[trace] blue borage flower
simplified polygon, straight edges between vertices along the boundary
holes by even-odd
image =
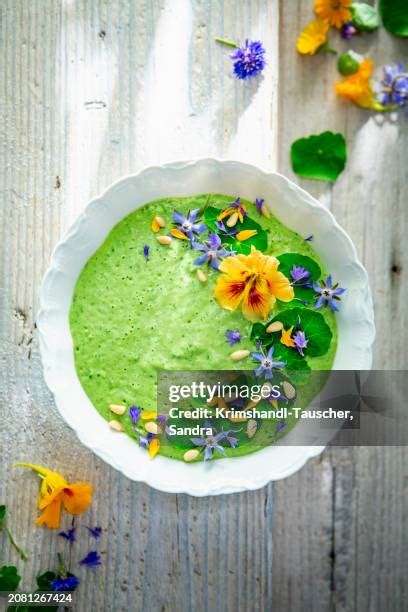
[[[291,284],[300,287],[300,286],[307,287],[311,287],[310,282],[304,280],[310,277],[310,272],[306,269],[304,267],[300,266],[293,265],[292,269],[291,269],[290,273],[292,280]]]
[[[254,77],[262,72],[266,65],[265,54],[266,52],[261,41],[251,41],[246,38],[244,45],[233,52],[230,56],[234,63],[233,67],[233,71],[237,79],[246,80]]]
[[[146,261],[147,263],[149,260],[149,246],[147,245],[145,245],[143,249],[143,254]]]
[[[66,540],[70,542],[72,542],[76,541],[76,537],[75,533],[76,531],[76,527],[74,527],[64,532],[59,532],[58,535]]]
[[[212,266],[215,270],[219,270],[219,261],[231,255],[231,252],[226,250],[222,245],[220,237],[214,232],[209,235],[207,240],[203,244],[192,240],[192,247],[196,250],[203,251],[203,254],[198,257],[194,262],[194,265],[202,265],[203,263],[207,263]]]
[[[383,79],[377,87],[377,97],[380,103],[384,106],[391,106],[396,105],[402,107],[406,107],[408,104],[408,73],[404,71],[404,66],[402,62],[395,65],[386,65],[383,67],[384,75]]]
[[[304,357],[304,355],[303,350],[306,349],[309,341],[306,337],[304,332],[302,330],[298,330],[293,336],[293,340],[295,347],[301,356]]]
[[[63,578],[59,577],[52,580],[50,584],[51,591],[74,591],[78,586],[80,582],[79,578],[73,575],[68,576]]]
[[[227,235],[226,236],[234,237],[239,231],[239,230],[235,228],[236,227],[230,228],[226,227],[222,221],[216,221],[215,224],[220,233]]]
[[[175,224],[177,229],[186,237],[191,241],[193,240],[195,235],[202,233],[208,229],[207,226],[199,222],[198,223],[199,209],[195,209],[190,211],[187,216],[177,211],[174,211],[173,216],[173,220]],[[170,234],[178,238],[177,233],[172,233],[171,230]]]
[[[286,367],[286,362],[278,361],[274,361],[273,358],[275,347],[273,344],[266,355],[261,345],[259,345],[259,352],[251,352],[251,357],[256,361],[260,363],[259,367],[255,369],[255,375],[258,377],[262,375],[268,380],[273,378],[273,369],[279,369]]]
[[[138,407],[134,405],[132,405],[129,409],[129,416],[131,420],[134,427],[136,426],[140,417],[142,410]]]
[[[101,565],[101,558],[98,552],[96,551],[90,551],[79,563],[80,565],[84,565],[90,567],[95,567]]]
[[[321,286],[315,282],[313,282],[313,288],[316,292],[316,302],[313,309],[318,309],[322,307],[330,307],[332,311],[340,311],[335,301],[339,301],[342,299],[339,296],[343,294],[346,290],[345,288],[338,287],[338,283],[334,285],[332,283],[332,278],[330,274],[327,278],[326,282],[321,281]]]
[[[206,430],[211,429],[212,433],[200,438],[191,438],[191,442],[196,446],[204,447],[204,461],[211,459],[215,450],[224,455],[225,455],[225,448],[219,443],[223,440],[227,440],[231,447],[235,449],[238,444],[238,439],[230,435],[234,430],[225,431],[221,431],[217,433],[215,429],[209,421],[205,421]]]
[[[101,536],[102,530],[102,528],[98,526],[93,528],[88,526],[86,526],[86,527],[92,536],[97,539]]]
[[[226,340],[230,346],[233,346],[238,343],[241,342],[242,338],[241,333],[237,330],[227,330],[226,335],[225,333],[226,339]]]

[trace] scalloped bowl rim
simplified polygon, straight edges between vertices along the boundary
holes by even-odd
[[[98,246],[83,256],[80,246],[70,252],[71,246],[84,230],[89,233],[88,220],[127,185],[147,182],[151,174],[163,175],[167,173],[169,183],[171,174],[210,172],[222,174],[222,180],[230,173],[251,178],[282,190],[281,195],[293,197],[297,214],[316,216],[321,224],[332,232],[347,254],[351,274],[357,277],[353,300],[345,302],[348,311],[357,316],[364,332],[358,347],[353,345],[354,356],[349,367],[347,359],[337,365],[338,351],[333,369],[370,369],[372,362],[372,346],[375,337],[374,314],[367,273],[358,258],[355,246],[346,232],[340,227],[332,213],[303,189],[279,173],[267,171],[252,165],[237,161],[206,158],[190,161],[180,161],[143,168],[136,174],[123,177],[112,184],[88,204],[53,250],[49,267],[43,278],[40,295],[40,306],[37,318],[39,342],[45,381],[54,396],[59,413],[75,432],[81,442],[101,458],[132,480],[145,483],[161,491],[172,493],[186,493],[196,496],[212,495],[258,489],[271,481],[287,477],[299,470],[308,460],[322,452],[325,446],[273,446],[249,455],[212,462],[189,465],[160,456],[151,462],[146,452],[139,448],[126,436],[132,446],[125,441],[126,451],[119,447],[118,433],[112,431],[93,406],[83,390],[73,367],[73,350],[67,315],[76,279],[88,258]],[[103,228],[94,242],[101,244],[115,224],[129,213],[131,209]],[[81,408],[75,406],[76,414],[72,413],[72,405],[64,392],[68,387],[77,393]],[[79,419],[82,410],[94,421],[91,429]],[[141,201],[134,209],[158,197],[173,197],[174,193],[162,191],[161,195]],[[190,190],[185,195],[216,191]],[[176,475],[168,479],[168,468]],[[63,342],[56,342],[56,330]],[[60,376],[61,371],[68,374],[66,379]],[[347,336],[354,341],[353,330]],[[318,235],[320,242],[324,246],[324,238]],[[245,193],[240,188],[240,196],[247,197]],[[342,335],[339,328],[339,346]],[[112,206],[107,212],[114,214]],[[276,210],[273,205],[271,209],[276,215]],[[103,222],[99,213],[98,222]],[[88,411],[92,407],[94,416]],[[77,269],[70,271],[70,265]]]

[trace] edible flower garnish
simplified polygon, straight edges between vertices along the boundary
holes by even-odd
[[[234,227],[230,228],[226,227],[224,223],[221,221],[216,221],[215,224],[218,230],[222,233],[228,236],[233,237],[237,234],[239,230]]]
[[[303,267],[294,265],[293,266],[290,273],[292,280],[292,284],[296,284],[296,286],[300,286],[309,285],[309,283],[307,282],[300,283],[300,281],[310,277],[310,272]]]
[[[321,282],[322,286],[321,286],[315,282],[313,284],[313,288],[317,294],[317,299],[314,308],[317,309],[321,308],[323,306],[327,307],[328,306],[334,311],[340,311],[335,301],[340,301],[341,299],[339,296],[343,294],[347,289],[338,287],[338,283],[332,286],[332,278],[329,274],[325,283],[323,281]]]
[[[138,407],[134,405],[132,405],[129,409],[129,416],[131,420],[134,427],[136,426],[141,414],[142,410]]]
[[[90,567],[95,567],[99,565],[101,565],[101,558],[98,552],[96,551],[90,551],[79,563],[80,565],[84,565]]]
[[[36,521],[37,526],[44,524],[50,528],[58,528],[60,524],[61,504],[63,504],[67,512],[74,515],[80,514],[90,506],[92,495],[92,488],[90,484],[83,482],[73,484],[69,484],[61,475],[48,469],[37,465],[24,463],[17,463],[16,466],[29,468],[35,471],[39,475],[42,480],[40,491],[39,504],[39,509],[43,511]]]
[[[293,338],[292,337],[293,326],[291,326],[288,330],[282,329],[280,343],[290,348],[295,347],[295,343]]]
[[[245,216],[246,216],[247,206],[241,202],[238,196],[237,200],[229,204],[229,206],[222,211],[216,220],[221,221],[225,218],[230,217],[236,213],[238,217],[238,220],[242,223]]]
[[[145,245],[143,249],[143,254],[146,261],[147,263],[149,259],[149,246],[147,245]]]
[[[404,71],[404,66],[402,62],[396,65],[387,65],[383,66],[384,76],[377,89],[377,97],[380,103],[385,106],[390,105],[396,105],[402,107],[406,107],[408,104],[408,73]]]
[[[241,48],[237,48],[230,56],[234,63],[233,71],[236,77],[244,80],[252,78],[262,72],[266,65],[265,54],[266,52],[261,41],[251,41],[246,39],[244,44]]]
[[[219,269],[219,261],[231,255],[222,245],[220,237],[214,232],[212,232],[204,243],[201,243],[193,241],[192,245],[195,250],[203,251],[203,254],[198,257],[194,262],[195,265],[202,265],[203,263],[207,263],[217,270]]]
[[[153,437],[149,443],[148,446],[148,451],[150,458],[154,458],[158,452],[160,448],[160,442],[158,438],[157,437]]]
[[[239,254],[225,259],[219,264],[219,270],[224,273],[218,279],[214,292],[214,296],[222,307],[228,310],[235,310],[241,305],[243,314],[248,320],[255,321],[265,319],[278,299],[284,302],[290,302],[294,297],[294,291],[289,281],[282,273],[278,271],[279,262],[274,256],[266,256],[252,246],[250,255]]]
[[[301,330],[297,330],[294,336],[293,337],[293,341],[295,346],[299,353],[303,358],[304,355],[303,350],[307,348],[308,340],[309,339],[306,339],[305,333]]]
[[[198,222],[198,217],[199,209],[194,209],[188,213],[187,217],[183,214],[177,211],[174,211],[173,216],[173,220],[176,225],[177,226],[170,231],[171,235],[177,238],[187,240],[193,240],[194,236],[199,234],[207,230],[207,226]]]
[[[50,582],[50,587],[52,591],[75,591],[81,581],[74,575],[70,575],[65,577],[59,578],[55,578]]]
[[[236,239],[242,242],[247,240],[251,238],[257,234],[257,230],[242,230],[236,234]]]
[[[212,425],[206,420],[205,425],[207,430],[211,429],[212,433],[201,438],[191,438],[191,442],[196,446],[204,447],[204,461],[211,459],[215,450],[224,455],[225,455],[225,448],[218,443],[225,438],[225,432],[222,431],[217,433]]]
[[[147,448],[149,445],[149,444],[154,437],[155,436],[151,433],[147,433],[147,434],[145,437],[144,435],[139,433],[139,446],[143,448]]]
[[[226,335],[226,340],[230,346],[233,346],[241,341],[242,338],[240,332],[237,330],[227,330]]]
[[[86,527],[92,536],[96,539],[97,539],[101,536],[102,530],[103,529],[99,526],[98,526],[94,528],[87,526]]]
[[[359,31],[351,22],[347,22],[342,25],[341,30],[341,35],[343,39],[347,40],[351,40],[351,38],[355,35],[359,33]]]
[[[299,53],[303,55],[314,55],[318,50],[321,47],[326,43],[329,26],[328,22],[320,19],[315,19],[306,26],[299,36],[296,43],[296,48]]]
[[[358,71],[344,79],[343,81],[336,83],[336,91],[337,95],[345,97],[361,107],[380,111],[387,110],[387,108],[380,104],[376,99],[370,81],[373,70],[373,61],[367,58],[360,63]]]
[[[64,532],[59,532],[59,534],[58,535],[70,542],[74,542],[76,539],[75,533],[76,531],[76,527],[74,527]]]
[[[351,12],[350,8],[353,0],[315,0],[314,7],[315,15],[330,25],[340,29],[343,24],[351,20]]]
[[[255,201],[255,205],[259,213],[267,218],[271,217],[270,216],[269,210],[267,208],[264,204],[266,200],[256,198]]]
[[[251,357],[256,361],[260,363],[259,367],[255,369],[255,375],[258,377],[262,375],[268,380],[273,378],[273,369],[280,369],[286,367],[286,362],[278,361],[274,361],[273,358],[275,347],[273,344],[266,355],[263,350],[262,346],[258,347],[261,349],[257,352],[252,352]]]
[[[283,420],[280,420],[277,425],[276,429],[276,433],[280,433],[287,427],[287,423]]]

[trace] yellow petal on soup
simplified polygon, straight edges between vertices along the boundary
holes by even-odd
[[[157,412],[155,411],[142,411],[141,415],[141,419],[144,421],[154,420],[157,416]]]
[[[293,347],[296,345],[295,344],[291,336],[293,330],[293,326],[286,330],[282,329],[280,343],[288,347]]]
[[[182,240],[189,240],[189,239],[182,231],[177,228],[174,228],[170,230],[170,234],[175,237]]]
[[[159,232],[161,228],[161,227],[158,222],[156,218],[156,217],[152,220],[151,225],[151,230],[155,233]]]
[[[245,230],[238,232],[236,235],[236,239],[240,241],[244,241],[249,239],[250,238],[251,238],[257,234],[257,230]]]
[[[148,449],[149,457],[154,458],[157,454],[160,448],[160,442],[158,438],[153,438],[149,444]]]

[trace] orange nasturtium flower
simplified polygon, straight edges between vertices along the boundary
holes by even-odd
[[[374,92],[371,85],[370,80],[373,70],[373,63],[370,59],[366,59],[361,62],[358,72],[349,76],[342,81],[336,83],[336,91],[337,95],[345,97],[361,107],[380,111],[386,109],[376,100]]]
[[[303,55],[314,55],[322,45],[326,43],[329,26],[328,22],[320,19],[315,19],[306,26],[297,39],[296,48],[299,53]]]
[[[60,524],[61,504],[63,504],[67,512],[74,515],[80,514],[90,506],[93,491],[91,485],[83,482],[74,484],[69,484],[62,475],[37,465],[24,463],[19,463],[15,466],[32,468],[42,479],[38,505],[42,513],[36,520],[37,525],[45,524],[48,528],[59,528]]]
[[[325,21],[330,25],[340,29],[343,24],[351,20],[351,13],[350,8],[353,0],[315,0],[314,9],[316,16]]]
[[[214,296],[222,307],[228,310],[236,310],[241,304],[243,314],[247,319],[254,321],[266,319],[277,299],[289,303],[294,297],[294,291],[288,279],[278,270],[279,260],[272,256],[266,256],[252,246],[250,255],[240,254],[226,258],[219,264],[219,270],[224,273],[219,276],[214,292]]]

